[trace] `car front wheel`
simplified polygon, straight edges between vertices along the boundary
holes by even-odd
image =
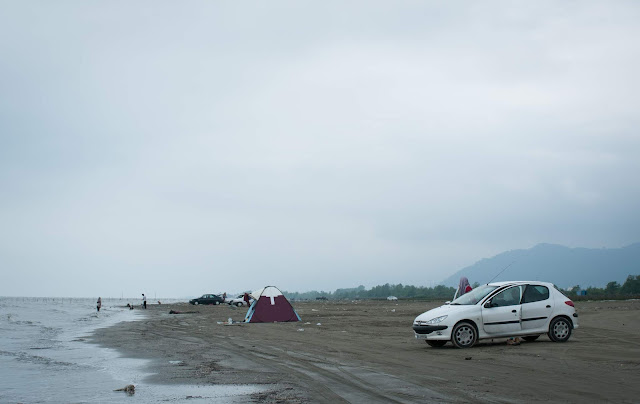
[[[572,326],[569,320],[563,317],[557,317],[551,321],[549,328],[548,337],[554,342],[566,342],[570,338],[572,331]]]
[[[436,348],[438,348],[444,346],[447,342],[448,341],[440,340],[426,340],[426,343],[430,346]]]
[[[467,322],[460,322],[453,328],[451,342],[458,348],[470,348],[476,343],[477,339],[477,332],[474,326]]]
[[[241,307],[243,304],[244,303],[238,302],[236,304],[237,307]]]

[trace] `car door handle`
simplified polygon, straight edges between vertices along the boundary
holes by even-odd
[[[517,312],[514,308],[514,310],[512,310],[512,313],[516,313]]]
[[[551,308],[551,306],[550,305],[546,305],[546,308]]]

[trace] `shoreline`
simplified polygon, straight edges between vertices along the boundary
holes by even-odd
[[[250,395],[252,402],[320,402],[529,402],[533,400],[557,402],[598,401],[634,402],[640,393],[637,371],[640,366],[640,327],[637,320],[640,310],[640,301],[576,302],[580,317],[580,326],[567,343],[552,343],[543,335],[538,341],[509,347],[503,339],[485,341],[470,349],[457,349],[447,346],[436,350],[414,339],[411,324],[416,315],[439,304],[423,302],[352,301],[296,302],[294,306],[303,320],[295,323],[219,325],[230,317],[237,321],[243,319],[247,309],[228,306],[193,306],[186,303],[149,305],[144,319],[115,325],[95,332],[89,341],[117,350],[127,357],[150,360],[149,368],[154,374],[144,380],[153,384],[188,385],[255,385],[264,387],[266,391]],[[190,314],[168,314],[172,311],[198,311]]]
[[[237,357],[232,351],[226,352],[220,347],[213,346],[203,336],[191,336],[181,328],[181,316],[190,314],[169,314],[170,310],[183,311],[194,311],[193,307],[187,303],[148,305],[148,309],[136,308],[137,313],[143,312],[145,315],[132,321],[123,321],[107,327],[96,329],[86,337],[86,342],[103,348],[114,349],[124,358],[147,361],[147,368],[142,379],[145,385],[185,386],[197,387],[190,393],[185,393],[185,398],[200,397],[199,387],[245,387],[249,389],[257,386],[259,391],[251,394],[243,394],[237,397],[250,397],[252,402],[283,402],[281,401],[307,402],[303,394],[292,396],[291,387],[274,379],[257,378],[252,372],[253,364]],[[208,309],[214,306],[197,306],[195,310]],[[235,402],[234,397],[229,397],[229,402]]]

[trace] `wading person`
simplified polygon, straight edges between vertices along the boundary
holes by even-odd
[[[101,297],[99,297],[97,301],[97,312],[99,312],[101,308]]]
[[[143,308],[146,309],[147,307],[147,302],[145,294],[143,292],[142,296],[143,304]]]

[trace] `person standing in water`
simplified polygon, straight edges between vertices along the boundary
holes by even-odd
[[[97,301],[97,312],[99,312],[101,308],[102,303],[101,302],[101,297],[99,297]]]
[[[142,297],[144,310],[145,309],[147,308],[147,302],[145,294],[143,292]]]

